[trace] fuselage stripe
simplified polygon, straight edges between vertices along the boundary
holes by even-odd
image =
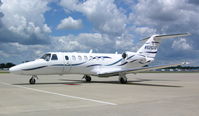
[[[86,66],[88,67],[99,66],[101,66],[101,64],[95,64],[91,65]]]
[[[135,56],[136,55],[131,55],[133,56],[128,57],[127,60]]]
[[[26,69],[21,69],[25,71],[34,70],[46,67],[48,66],[41,66],[39,67],[32,68]]]

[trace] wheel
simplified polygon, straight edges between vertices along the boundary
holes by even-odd
[[[85,77],[86,82],[91,82],[91,77],[87,75]]]
[[[127,79],[125,75],[121,76],[120,75],[119,80],[121,84],[126,84],[127,83]]]
[[[35,84],[36,83],[36,79],[35,78],[31,78],[29,81],[30,84]]]

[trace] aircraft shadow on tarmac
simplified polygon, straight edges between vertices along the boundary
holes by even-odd
[[[129,81],[128,80],[127,84],[122,84],[118,81],[117,80],[115,81],[94,81],[94,80],[90,82],[86,82],[81,80],[77,80],[65,79],[59,79],[62,81],[69,81],[78,82],[79,84],[84,83],[98,83],[109,84],[113,84],[128,85],[136,85],[140,86],[138,85],[143,86],[150,86],[165,87],[184,87],[182,86],[170,85],[156,84],[142,83],[140,82],[153,81],[176,81],[174,80],[162,80],[148,79],[140,79]]]
[[[154,84],[144,83],[142,82],[153,81],[177,81],[175,80],[165,80],[149,79],[139,79],[130,81],[130,79],[127,84],[120,84],[117,80],[115,81],[94,81],[94,80],[90,82],[88,82],[81,80],[64,79],[58,79],[61,81],[66,81],[64,82],[56,82],[48,83],[50,82],[42,83],[36,83],[36,85],[54,85],[58,84],[71,85],[76,85],[87,84],[92,83],[90,84],[95,83],[109,84],[113,84],[128,85],[144,86],[149,86],[164,87],[184,87],[182,86],[171,85],[159,84]],[[28,83],[19,83],[17,84],[13,84],[16,85],[31,85]]]

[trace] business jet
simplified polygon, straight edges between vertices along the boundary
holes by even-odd
[[[182,65],[180,64],[165,65],[157,66],[147,66],[152,62],[153,62],[158,50],[160,43],[162,39],[181,37],[191,35],[188,33],[181,33],[183,34],[160,35],[154,35],[150,37],[143,39],[145,42],[140,49],[136,52],[127,51],[121,54],[111,54],[97,53],[93,53],[92,50],[88,53],[65,52],[50,52],[45,54],[40,58],[36,59],[36,60],[20,64],[10,68],[9,70],[11,73],[31,76],[29,83],[34,84],[36,83],[37,75],[54,75],[75,74],[79,74],[84,75],[83,77],[87,82],[91,82],[91,76],[106,77],[115,76],[119,76],[119,81],[123,84],[127,83],[127,79],[126,75],[130,73],[137,73],[151,70],[164,68],[168,67]]]

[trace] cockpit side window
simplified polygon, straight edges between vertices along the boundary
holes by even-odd
[[[51,60],[58,60],[58,58],[56,54],[53,54]]]
[[[41,57],[41,59],[43,59],[47,61],[49,61],[51,56],[51,54],[46,54]]]

